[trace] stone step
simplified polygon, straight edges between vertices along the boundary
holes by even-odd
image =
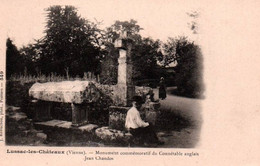
[[[129,142],[129,141],[132,137],[133,136],[129,133],[126,133],[123,131],[109,128],[108,126],[106,126],[96,129],[95,133],[97,137],[101,138],[103,140],[109,141],[113,141],[117,140],[118,141]]]
[[[39,122],[34,123],[37,125],[41,125],[45,126],[54,127],[67,122],[68,121],[56,120],[49,120],[51,121]]]
[[[72,126],[72,122],[60,120],[49,120],[51,121],[39,122],[35,122],[34,124],[40,127],[42,126],[43,127],[47,127],[60,128],[70,130],[85,132],[91,132],[97,128],[98,128],[98,126],[94,124],[88,124],[78,127],[76,127]]]
[[[62,132],[63,133],[57,134],[59,135],[66,132],[68,138],[70,134],[75,134],[82,137],[92,137],[94,136],[108,143],[109,142],[114,143],[112,142],[124,143],[128,143],[132,137],[131,133],[126,133],[123,131],[118,130],[109,128],[108,126],[105,126],[98,128],[98,126],[94,124],[88,124],[78,127],[73,127],[72,122],[60,120],[49,120],[51,121],[40,122],[36,122],[34,123],[37,128],[42,130],[47,133],[47,135]],[[88,141],[90,140],[85,140]]]

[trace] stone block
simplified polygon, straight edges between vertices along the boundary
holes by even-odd
[[[127,104],[127,100],[126,96],[127,97],[126,95],[127,87],[122,85],[116,85],[112,88],[114,88],[113,91],[114,96],[113,97],[114,104],[118,106],[126,106]]]
[[[114,43],[115,48],[124,49],[126,49],[128,45],[128,40],[127,39],[119,38],[120,39],[116,39]]]
[[[27,115],[26,117],[25,113],[19,112],[15,112],[13,115],[9,116],[10,118],[16,120],[14,121],[18,121],[22,120],[27,119]]]
[[[123,47],[123,43],[121,39],[116,39],[114,43],[115,47],[115,48],[119,48]]]
[[[131,100],[134,95],[135,95],[135,91],[134,86],[130,86],[130,85],[127,86],[123,84],[118,84],[113,87],[113,98],[112,98],[114,102],[114,105],[119,106],[131,106]]]
[[[91,108],[90,109],[87,105],[77,104],[71,104],[72,110],[72,125],[75,126],[80,126],[88,123],[88,115]]]
[[[109,109],[109,127],[115,129],[121,130],[125,130],[125,122],[127,111],[131,108],[129,107],[122,107],[114,106],[110,106]]]
[[[125,143],[129,141],[132,137],[133,136],[129,133],[126,133],[122,131],[114,129],[112,129],[108,127],[104,126],[106,127],[102,127],[95,130],[95,132],[96,136],[105,141],[113,142],[114,141],[120,141],[121,143]]]
[[[79,131],[80,130],[83,132],[91,132],[98,128],[98,126],[93,124],[89,124],[79,127]]]
[[[66,121],[56,120],[49,120],[51,121],[41,122],[34,123],[36,124],[43,125],[51,127],[54,127],[59,125],[65,122]]]
[[[63,81],[61,82],[57,82],[37,83],[33,84],[33,85],[29,90],[29,95],[34,98],[39,100],[56,102],[71,103],[75,103],[79,104],[84,103],[91,103],[96,101],[100,99],[100,94],[99,92],[93,83],[89,81]]]
[[[42,141],[45,141],[47,139],[47,135],[43,133],[37,133],[36,136],[37,137]]]
[[[70,129],[72,125],[72,122],[68,122],[66,121],[63,123],[57,124],[57,127],[61,128]]]

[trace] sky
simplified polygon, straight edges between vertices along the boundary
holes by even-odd
[[[166,41],[168,37],[187,36],[192,40],[195,40],[197,35],[192,34],[192,32],[189,28],[188,23],[192,22],[192,18],[187,15],[187,12],[197,11],[201,10],[190,1],[184,1],[186,2],[175,0],[176,1],[142,0],[133,0],[129,1],[125,0],[100,0],[90,1],[82,0],[74,1],[38,0],[23,0],[25,1],[14,0],[10,1],[2,0],[2,8],[1,10],[5,17],[2,17],[6,31],[6,37],[10,37],[14,42],[18,48],[44,36],[43,32],[46,24],[46,13],[45,9],[52,5],[72,5],[76,7],[80,16],[91,21],[102,21],[101,29],[110,26],[117,20],[124,21],[132,19],[137,20],[138,24],[145,30],[141,30],[141,35],[145,37],[149,37]]]

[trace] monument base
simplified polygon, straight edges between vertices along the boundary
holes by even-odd
[[[88,106],[84,105],[76,104],[72,103],[71,105],[72,109],[72,126],[76,127],[81,126],[87,124],[88,124],[88,118],[89,110],[90,110]]]
[[[129,85],[127,86],[123,84],[118,84],[113,87],[114,89],[113,88],[114,98],[114,104],[117,106],[121,106],[125,107],[126,106],[131,106],[132,104],[131,98],[132,100],[132,98],[135,94],[135,86],[131,86]]]
[[[109,127],[114,129],[121,130],[125,130],[125,122],[127,111],[131,108],[129,107],[124,107],[114,106],[110,106],[109,109]]]

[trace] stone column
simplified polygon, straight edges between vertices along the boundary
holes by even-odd
[[[73,103],[71,103],[72,113],[72,126],[79,126],[81,121],[80,116],[80,111],[78,107]]]
[[[73,126],[77,127],[88,123],[88,118],[89,110],[90,112],[89,106],[88,106],[84,104],[79,104],[71,103],[72,113],[72,126]]]
[[[135,93],[135,87],[133,83],[133,68],[131,50],[132,52],[132,40],[129,38],[125,36],[121,37],[115,41],[115,47],[119,49],[119,53],[118,64],[119,62],[118,71],[118,81],[117,86],[115,86],[114,92],[116,99],[116,105],[125,106],[130,106],[131,104],[131,100]]]
[[[114,98],[115,106],[113,106],[109,107],[109,127],[120,130],[124,130],[125,126],[125,120],[127,112],[129,109],[131,105],[132,99],[135,94],[135,87],[133,83],[133,67],[131,51],[132,51],[132,40],[125,35],[121,35],[120,38],[115,41],[115,47],[118,48],[119,53],[118,64],[118,80],[117,85],[113,87]]]

